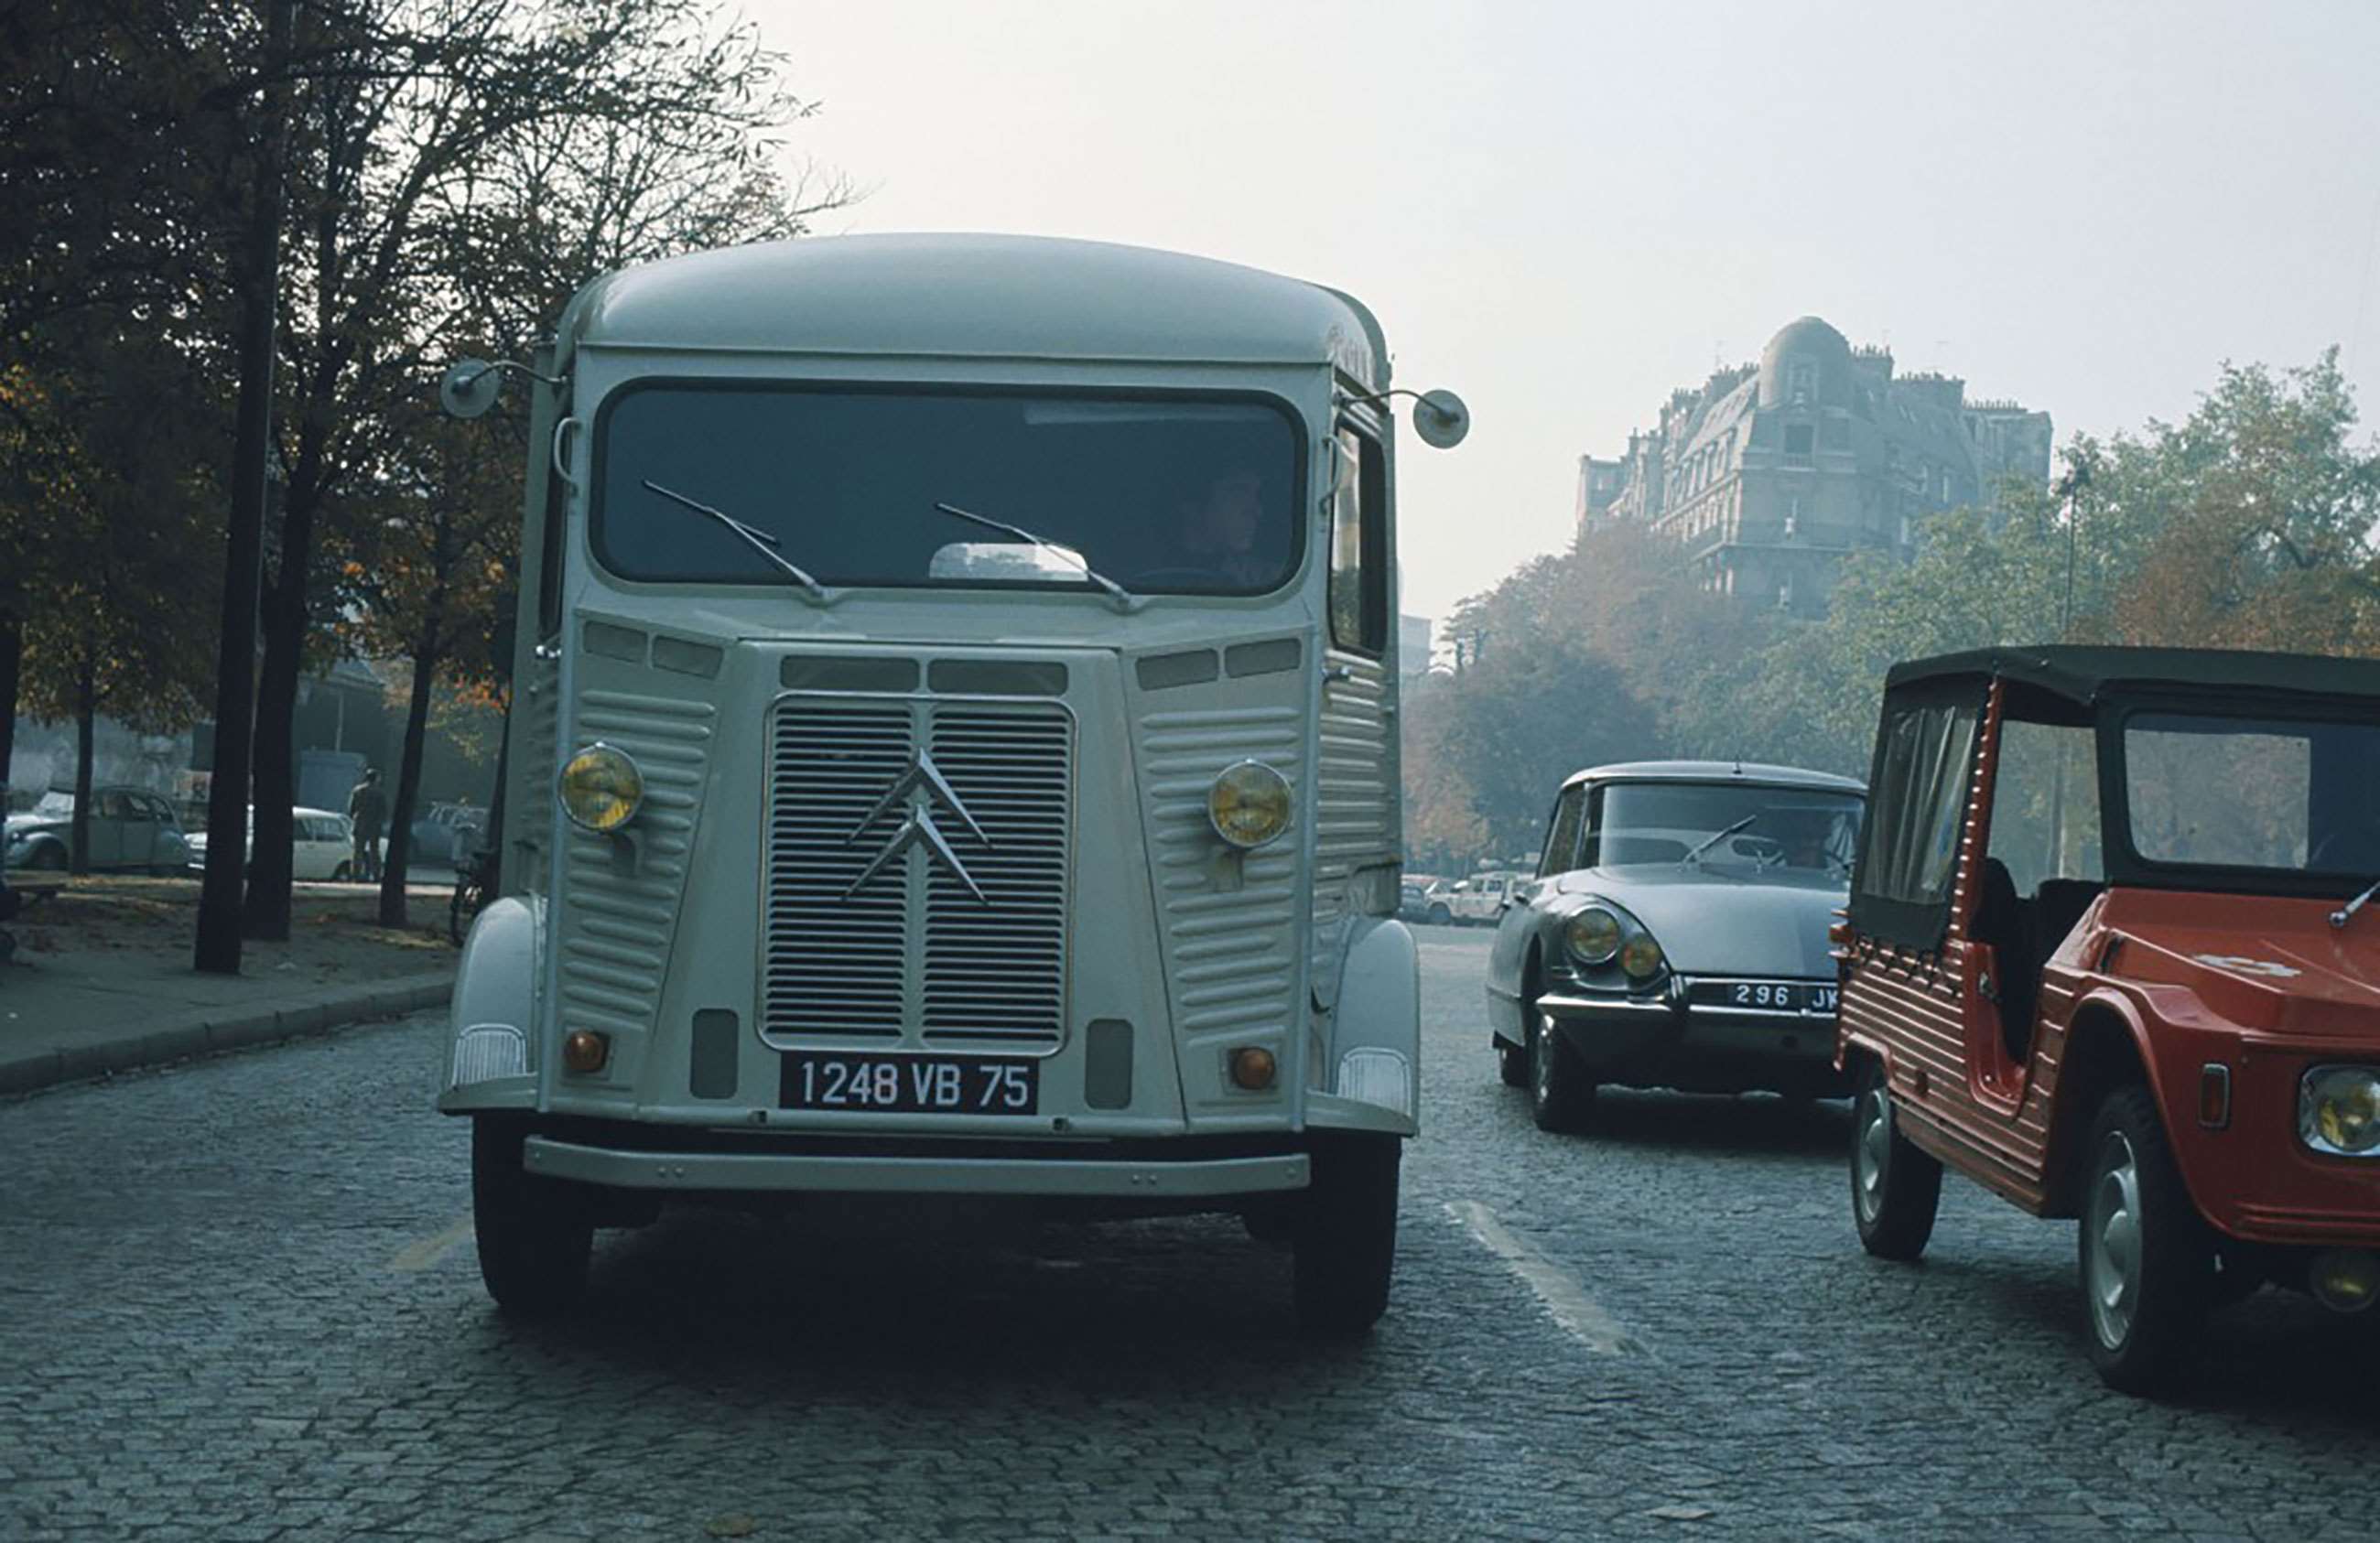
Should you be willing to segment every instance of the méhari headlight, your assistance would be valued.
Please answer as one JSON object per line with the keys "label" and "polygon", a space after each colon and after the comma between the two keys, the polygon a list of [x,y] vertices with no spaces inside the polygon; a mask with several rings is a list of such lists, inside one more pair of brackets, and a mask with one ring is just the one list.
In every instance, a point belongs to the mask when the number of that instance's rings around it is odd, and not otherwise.
{"label": "m\u00e9hari headlight", "polygon": [[1240,849],[1254,849],[1276,839],[1289,827],[1294,800],[1288,781],[1278,771],[1260,761],[1250,759],[1232,764],[1218,774],[1208,794],[1208,808],[1212,828],[1224,841]]}
{"label": "m\u00e9hari headlight", "polygon": [[640,771],[625,752],[599,742],[577,751],[564,767],[557,781],[557,795],[567,816],[581,828],[600,833],[613,832],[625,825],[638,811],[646,792]]}
{"label": "m\u00e9hari headlight", "polygon": [[2312,1068],[2301,1078],[2299,1104],[2299,1130],[2303,1144],[2319,1152],[2353,1157],[2380,1157],[2380,1067],[2333,1065]]}

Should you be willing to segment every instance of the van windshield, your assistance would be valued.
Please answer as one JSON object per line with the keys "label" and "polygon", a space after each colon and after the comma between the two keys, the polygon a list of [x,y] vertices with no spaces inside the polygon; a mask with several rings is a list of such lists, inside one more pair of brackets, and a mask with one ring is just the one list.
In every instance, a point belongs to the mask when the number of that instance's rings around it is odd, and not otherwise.
{"label": "van windshield", "polygon": [[1034,544],[936,509],[945,503],[1021,528],[1072,553],[1134,593],[1263,594],[1287,582],[1301,558],[1296,505],[1303,441],[1291,412],[1269,397],[1095,395],[671,383],[630,387],[608,401],[600,419],[591,538],[599,562],[618,577],[646,581],[779,582],[749,543],[722,526],[689,518],[645,484],[682,491],[773,540],[774,550],[827,586],[1005,586],[1081,590],[1080,569]]}

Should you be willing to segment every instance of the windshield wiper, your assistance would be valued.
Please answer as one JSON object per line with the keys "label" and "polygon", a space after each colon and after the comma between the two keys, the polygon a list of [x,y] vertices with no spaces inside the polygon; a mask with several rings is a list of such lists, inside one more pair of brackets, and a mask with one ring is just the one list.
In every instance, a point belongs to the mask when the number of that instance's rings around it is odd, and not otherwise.
{"label": "windshield wiper", "polygon": [[1742,832],[1759,820],[1763,811],[1756,811],[1750,815],[1708,837],[1691,850],[1680,860],[1682,864],[1694,862],[1705,852],[1720,841]]}
{"label": "windshield wiper", "polygon": [[748,546],[803,589],[813,601],[821,604],[831,603],[836,596],[826,586],[773,550],[780,542],[776,536],[748,525],[722,511],[649,480],[642,480],[643,488],[715,521],[744,541]]}
{"label": "windshield wiper", "polygon": [[2343,929],[2354,915],[2380,893],[2380,881],[2375,881],[2345,905],[2330,914],[2328,917],[2329,925],[2335,929]]}
{"label": "windshield wiper", "polygon": [[1078,553],[1052,542],[1021,527],[969,511],[949,503],[937,501],[933,506],[938,511],[1012,535],[1058,557],[1078,568],[1087,581],[1105,591],[1119,612],[1127,613],[1136,608],[1140,600],[1118,583],[1095,570]]}

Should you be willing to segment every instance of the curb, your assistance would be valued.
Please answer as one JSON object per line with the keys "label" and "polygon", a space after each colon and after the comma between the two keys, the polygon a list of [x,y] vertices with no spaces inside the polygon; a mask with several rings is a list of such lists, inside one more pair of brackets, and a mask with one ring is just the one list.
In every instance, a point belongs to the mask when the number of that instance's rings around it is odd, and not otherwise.
{"label": "curb", "polygon": [[450,1001],[455,974],[450,969],[398,977],[346,989],[303,1003],[246,1008],[212,1008],[141,1025],[93,1042],[31,1050],[0,1058],[0,1097],[21,1095],[140,1068],[213,1056],[239,1050],[320,1035],[354,1023],[393,1017]]}

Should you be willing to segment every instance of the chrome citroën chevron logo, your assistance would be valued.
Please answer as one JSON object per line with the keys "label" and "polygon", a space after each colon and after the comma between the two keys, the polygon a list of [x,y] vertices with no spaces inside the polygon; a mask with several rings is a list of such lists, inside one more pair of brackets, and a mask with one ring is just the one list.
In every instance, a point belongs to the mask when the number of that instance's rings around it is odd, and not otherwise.
{"label": "chrome citro\u00ebn chevron logo", "polygon": [[922,747],[913,751],[907,766],[845,839],[845,845],[855,844],[891,810],[906,806],[906,814],[901,824],[843,894],[848,900],[913,846],[922,843],[931,855],[950,869],[980,905],[990,902],[936,821],[934,808],[938,803],[962,821],[978,842],[990,848],[990,839]]}

